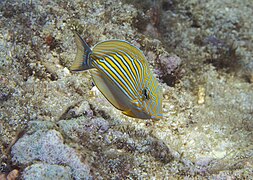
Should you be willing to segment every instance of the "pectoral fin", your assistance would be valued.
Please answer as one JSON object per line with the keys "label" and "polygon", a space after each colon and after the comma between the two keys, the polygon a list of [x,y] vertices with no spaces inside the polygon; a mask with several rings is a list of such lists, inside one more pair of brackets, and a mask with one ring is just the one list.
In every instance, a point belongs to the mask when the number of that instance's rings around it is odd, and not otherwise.
{"label": "pectoral fin", "polygon": [[141,110],[142,109],[140,101],[137,99],[135,99],[131,101],[134,106],[135,107],[139,110]]}
{"label": "pectoral fin", "polygon": [[128,98],[124,94],[108,77],[96,70],[94,70],[93,72],[92,70],[92,75],[94,82],[100,91],[106,98],[110,103],[118,109],[122,111],[124,111],[129,108],[128,107],[129,102]]}

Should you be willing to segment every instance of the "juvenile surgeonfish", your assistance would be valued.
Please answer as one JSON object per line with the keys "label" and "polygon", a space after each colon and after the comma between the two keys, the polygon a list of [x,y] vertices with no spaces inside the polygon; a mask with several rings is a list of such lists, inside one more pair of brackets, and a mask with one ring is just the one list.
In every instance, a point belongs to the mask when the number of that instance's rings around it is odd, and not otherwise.
{"label": "juvenile surgeonfish", "polygon": [[122,40],[110,40],[99,42],[91,49],[79,34],[75,33],[75,40],[77,47],[77,52],[75,60],[70,69],[73,71],[82,71],[94,68],[91,72],[94,83],[110,103],[124,114],[131,117],[143,119],[158,119],[162,118],[162,91],[157,80],[149,68],[149,65],[142,52],[132,44]]}

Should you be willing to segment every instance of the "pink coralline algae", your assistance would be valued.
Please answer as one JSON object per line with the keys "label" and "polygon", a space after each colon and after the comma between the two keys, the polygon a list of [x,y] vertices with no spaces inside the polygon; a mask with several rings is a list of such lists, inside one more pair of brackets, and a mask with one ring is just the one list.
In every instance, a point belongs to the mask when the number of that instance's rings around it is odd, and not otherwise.
{"label": "pink coralline algae", "polygon": [[157,60],[158,67],[155,70],[155,71],[159,78],[160,79],[164,82],[169,85],[173,85],[175,82],[178,71],[178,69],[181,64],[182,60],[178,56],[174,55],[171,56],[166,54],[163,54],[159,56]]}
{"label": "pink coralline algae", "polygon": [[168,74],[170,74],[178,68],[181,63],[181,59],[177,56],[175,55],[171,56],[162,54],[159,58],[161,65],[162,65],[161,68],[163,71],[163,73]]}

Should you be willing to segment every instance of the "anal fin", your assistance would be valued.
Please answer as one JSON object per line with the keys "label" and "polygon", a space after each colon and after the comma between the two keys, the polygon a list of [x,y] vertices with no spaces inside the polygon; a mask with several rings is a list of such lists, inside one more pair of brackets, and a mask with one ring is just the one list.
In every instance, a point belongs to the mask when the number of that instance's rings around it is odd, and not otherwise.
{"label": "anal fin", "polygon": [[134,115],[133,112],[129,109],[127,110],[122,112],[123,114],[128,116],[131,117],[136,117],[135,113]]}

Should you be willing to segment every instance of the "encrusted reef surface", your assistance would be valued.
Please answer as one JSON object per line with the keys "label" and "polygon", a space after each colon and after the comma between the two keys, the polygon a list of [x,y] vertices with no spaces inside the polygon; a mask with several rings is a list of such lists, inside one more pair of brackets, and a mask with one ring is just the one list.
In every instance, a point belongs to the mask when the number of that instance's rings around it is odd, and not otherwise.
{"label": "encrusted reef surface", "polygon": [[[249,179],[253,178],[253,26],[253,5],[251,0],[195,1],[160,0],[154,1],[125,0],[47,1],[13,1],[0,1],[0,104],[0,179],[91,179],[207,179]],[[100,41],[108,39],[124,39],[139,47],[144,53],[163,88],[163,100],[164,118],[158,121],[134,119],[123,115],[111,105],[93,85],[89,72],[71,73],[69,68],[74,59],[76,51],[73,35],[75,29],[91,46]]]}

